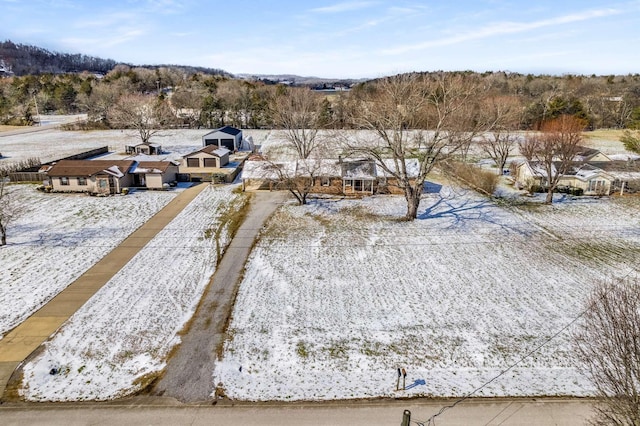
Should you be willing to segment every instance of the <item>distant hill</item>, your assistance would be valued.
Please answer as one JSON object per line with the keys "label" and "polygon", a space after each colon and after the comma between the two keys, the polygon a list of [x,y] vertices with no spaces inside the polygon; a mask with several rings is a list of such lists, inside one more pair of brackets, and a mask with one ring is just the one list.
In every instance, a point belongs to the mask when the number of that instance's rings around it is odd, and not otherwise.
{"label": "distant hill", "polygon": [[290,74],[279,74],[275,75],[261,74],[236,74],[237,78],[263,81],[268,84],[270,83],[275,84],[280,83],[298,86],[308,86],[314,88],[321,88],[324,86],[350,86],[357,83],[369,80],[370,79],[345,79],[329,78],[310,76],[302,76]]}
{"label": "distant hill", "polygon": [[74,54],[51,52],[47,50],[36,46],[14,43],[8,40],[0,43],[0,59],[4,64],[4,68],[17,76],[33,74],[52,73],[63,73],[87,71],[98,73],[107,73],[118,63],[111,59],[104,59],[81,54]]}
{"label": "distant hill", "polygon": [[[112,59],[106,59],[80,54],[74,54],[54,52],[33,45],[17,44],[9,40],[0,43],[0,71],[4,74],[12,74],[18,76],[48,73],[58,74],[63,73],[73,73],[86,71],[94,73],[106,74],[120,63]],[[178,65],[142,65],[141,68],[154,69],[164,67],[178,69],[188,74],[192,74],[198,72],[206,74],[231,76],[231,74],[223,70],[210,68]],[[124,65],[135,66],[130,64]]]}

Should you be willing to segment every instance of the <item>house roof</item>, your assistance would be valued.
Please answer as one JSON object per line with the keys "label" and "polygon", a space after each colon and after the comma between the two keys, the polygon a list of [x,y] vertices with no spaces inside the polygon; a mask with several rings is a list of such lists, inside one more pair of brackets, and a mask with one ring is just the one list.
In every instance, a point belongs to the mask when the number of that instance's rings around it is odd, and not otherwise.
{"label": "house roof", "polygon": [[165,173],[170,166],[175,166],[175,164],[171,162],[167,161],[142,161],[136,164],[130,172],[136,174],[151,173],[160,174]]}
{"label": "house roof", "polygon": [[212,132],[206,133],[203,137],[203,138],[214,133],[220,132],[234,136],[237,136],[240,132],[241,134],[241,130],[230,126],[223,126],[223,127],[210,131]]}
{"label": "house roof", "polygon": [[352,161],[344,161],[341,163],[342,171],[342,177],[348,178],[367,179],[373,179],[377,176],[376,163],[372,160],[354,160]]}
{"label": "house roof", "polygon": [[219,148],[215,145],[209,145],[197,151],[192,152],[183,156],[185,158],[189,157],[202,152],[218,157],[221,157],[231,152],[229,149],[225,148]]}
{"label": "house roof", "polygon": [[[420,169],[420,165],[417,158],[411,158],[410,159],[406,159],[405,163],[406,167],[407,177],[411,178],[415,178],[418,176]],[[391,159],[385,159],[384,164],[391,172],[396,172],[395,160]],[[378,171],[378,176],[383,177],[391,177],[392,175],[386,171],[383,167],[377,167]]]}
{"label": "house roof", "polygon": [[575,158],[574,156],[575,161],[589,161],[593,158],[599,155],[603,156],[603,157],[608,159],[609,157],[604,154],[600,150],[583,146],[577,146],[576,149]]}
{"label": "house roof", "polygon": [[125,146],[129,147],[148,146],[158,148],[162,147],[161,146],[160,144],[155,143],[143,142],[145,143],[129,144]]}
{"label": "house roof", "polygon": [[53,177],[67,177],[71,176],[88,177],[98,174],[103,173],[109,174],[117,177],[121,177],[130,170],[135,163],[133,160],[117,160],[113,161],[107,160],[61,160],[54,164],[47,172],[48,176]]}
{"label": "house roof", "polygon": [[[242,172],[242,179],[278,179],[279,177],[278,173],[274,169],[274,164],[266,161],[245,161]],[[282,167],[286,172],[284,173],[290,173],[295,170],[296,161],[289,161],[291,162],[276,163],[275,166]]]}
{"label": "house roof", "polygon": [[[379,177],[388,177],[392,176],[372,160],[363,159],[357,160],[315,159],[304,159],[274,163],[267,162],[257,155],[254,160],[245,161],[242,177],[249,179],[278,179],[277,173],[272,168],[278,166],[286,176],[306,176],[313,175],[319,177],[337,177],[357,179],[375,179]],[[419,169],[418,159],[408,159],[406,164],[408,177],[414,178],[418,175]],[[394,172],[395,168],[394,160],[385,160],[385,165]]]}
{"label": "house roof", "polygon": [[628,161],[620,160],[616,160],[612,161],[594,162],[589,163],[604,170],[613,177],[617,179],[629,181],[632,180],[640,180],[640,160],[634,160]]}

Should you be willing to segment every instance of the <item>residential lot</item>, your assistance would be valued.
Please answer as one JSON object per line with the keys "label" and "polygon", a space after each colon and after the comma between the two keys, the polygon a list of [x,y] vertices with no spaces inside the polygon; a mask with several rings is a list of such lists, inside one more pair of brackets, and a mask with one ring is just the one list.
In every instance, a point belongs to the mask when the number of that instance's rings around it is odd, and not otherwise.
{"label": "residential lot", "polygon": [[146,246],[54,334],[42,353],[24,367],[24,397],[34,401],[100,400],[116,398],[136,391],[148,384],[164,367],[167,355],[180,340],[178,333],[190,319],[205,288],[216,268],[217,260],[230,240],[230,218],[242,207],[245,197],[233,191],[233,187],[216,188],[210,185]]}
{"label": "residential lot", "polygon": [[103,197],[99,198],[79,195],[47,194],[37,191],[35,185],[13,185],[8,187],[20,201],[24,211],[8,229],[8,245],[0,249],[0,264],[2,268],[0,275],[0,336],[5,334],[65,288],[165,205],[175,196],[175,192],[157,192],[135,193],[125,196]]}
{"label": "residential lot", "polygon": [[[252,253],[236,304],[223,357],[214,374],[214,381],[229,398],[255,400],[321,400],[405,395],[458,396],[471,392],[511,366],[515,367],[477,392],[477,396],[570,395],[591,395],[592,388],[574,366],[570,345],[571,324],[584,307],[584,301],[595,282],[631,274],[640,257],[640,199],[560,199],[552,206],[492,202],[465,190],[444,186],[439,193],[424,196],[418,220],[410,223],[397,221],[405,211],[402,197],[377,196],[356,200],[319,200],[303,207],[285,206],[272,220]],[[407,391],[396,391],[397,368],[406,368]]]}

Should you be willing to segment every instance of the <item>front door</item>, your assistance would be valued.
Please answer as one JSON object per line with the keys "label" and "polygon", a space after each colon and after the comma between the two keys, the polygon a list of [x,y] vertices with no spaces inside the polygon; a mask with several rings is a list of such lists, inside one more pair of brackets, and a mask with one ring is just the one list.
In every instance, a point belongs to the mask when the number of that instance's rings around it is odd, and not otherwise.
{"label": "front door", "polygon": [[109,178],[107,177],[98,177],[96,180],[96,191],[98,194],[102,194],[106,195],[110,194],[110,185]]}

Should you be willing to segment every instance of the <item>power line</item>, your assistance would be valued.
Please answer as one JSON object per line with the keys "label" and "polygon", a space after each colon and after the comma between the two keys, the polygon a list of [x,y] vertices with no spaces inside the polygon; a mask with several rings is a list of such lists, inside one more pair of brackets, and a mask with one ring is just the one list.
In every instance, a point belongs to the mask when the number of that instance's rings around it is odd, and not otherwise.
{"label": "power line", "polygon": [[[503,370],[500,373],[465,395],[450,405],[442,407],[437,413],[433,415],[426,421],[416,421],[414,422],[420,426],[431,425],[435,425],[435,418],[441,415],[448,410],[454,408],[459,404],[470,398],[473,395],[489,385],[517,366],[525,360],[533,355],[553,340],[570,328],[586,314],[591,308],[595,302],[594,300],[582,311],[568,323],[533,349],[525,354],[523,356]],[[630,276],[634,272],[639,272],[634,269],[630,269],[628,273],[618,279],[623,280]],[[603,298],[606,294],[606,292],[600,297]]]}

